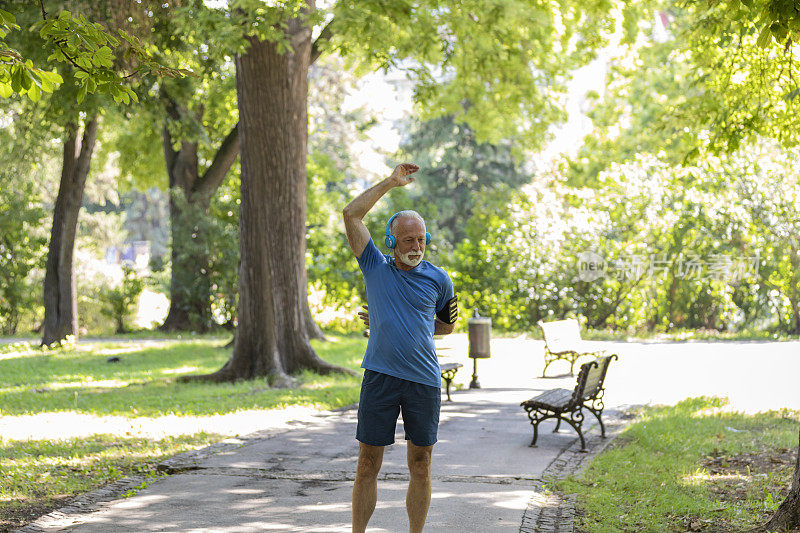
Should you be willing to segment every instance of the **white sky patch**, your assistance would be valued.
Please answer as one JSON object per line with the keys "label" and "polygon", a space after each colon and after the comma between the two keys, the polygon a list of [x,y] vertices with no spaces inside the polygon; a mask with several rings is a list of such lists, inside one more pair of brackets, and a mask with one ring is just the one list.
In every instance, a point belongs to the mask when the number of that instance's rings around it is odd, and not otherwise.
{"label": "white sky patch", "polygon": [[354,143],[353,149],[361,164],[366,170],[382,176],[391,170],[386,163],[386,156],[398,151],[402,136],[401,127],[404,120],[410,117],[413,106],[411,83],[401,71],[391,71],[385,75],[381,72],[368,74],[357,81],[355,89],[349,92],[343,101],[342,111],[346,113],[363,107],[378,118],[378,123],[365,132],[368,139]]}
{"label": "white sky patch", "polygon": [[[385,161],[387,155],[396,152],[402,139],[404,119],[411,117],[413,110],[413,84],[402,71],[389,71],[386,75],[379,71],[365,76],[358,80],[356,87],[345,99],[342,111],[347,112],[362,107],[369,109],[378,117],[379,123],[366,132],[369,141],[361,141],[353,148],[363,168],[381,175],[390,170]],[[602,97],[605,91],[605,85],[609,60],[619,44],[614,43],[608,48],[600,51],[597,58],[588,64],[576,70],[571,81],[567,85],[566,108],[569,118],[564,124],[552,126],[553,138],[536,157],[552,160],[560,155],[575,156],[583,143],[582,139],[593,130],[593,125],[587,114],[589,107],[586,97],[588,92],[595,91]]]}
{"label": "white sky patch", "polygon": [[571,81],[567,85],[567,91],[566,110],[568,114],[568,119],[565,123],[551,127],[553,138],[542,150],[541,154],[546,160],[551,160],[562,154],[570,157],[575,156],[583,143],[582,139],[593,130],[593,123],[586,114],[590,109],[586,98],[587,92],[594,91],[603,96],[608,65],[608,54],[601,53],[598,58],[586,65],[576,70]]}

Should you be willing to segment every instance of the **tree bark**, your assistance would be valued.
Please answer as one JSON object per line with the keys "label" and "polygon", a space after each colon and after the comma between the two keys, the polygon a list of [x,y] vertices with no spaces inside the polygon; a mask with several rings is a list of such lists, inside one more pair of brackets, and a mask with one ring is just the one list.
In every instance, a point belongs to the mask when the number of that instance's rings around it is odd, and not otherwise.
{"label": "tree bark", "polygon": [[42,345],[50,345],[63,340],[69,335],[78,335],[77,299],[73,271],[73,260],[75,240],[79,213],[82,203],[86,179],[90,168],[91,159],[96,140],[98,121],[97,115],[91,115],[85,121],[82,139],[79,140],[78,123],[73,121],[66,123],[61,176],[58,193],[54,208],[53,220],[47,258],[44,285],[44,301],[45,313],[42,331]]}
{"label": "tree bark", "polygon": [[[171,243],[170,305],[167,317],[159,329],[163,331],[186,331],[191,330],[203,332],[209,328],[208,322],[211,317],[209,284],[203,282],[207,277],[208,259],[196,253],[193,241],[202,237],[192,230],[193,222],[189,207],[191,206],[190,194],[191,188],[198,179],[198,171],[197,142],[183,141],[176,152],[172,145],[172,139],[165,125],[162,131],[163,145],[169,180],[170,199],[169,204]],[[205,276],[200,272],[205,266],[206,270]]]}
{"label": "tree bark", "polygon": [[775,514],[765,526],[765,530],[770,531],[785,531],[794,528],[800,527],[800,442],[798,448],[798,455],[795,466],[792,482],[792,486],[789,494],[779,507]]}
{"label": "tree bark", "polygon": [[309,343],[307,277],[305,267],[307,120],[307,79],[311,48],[311,28],[304,23],[305,15],[287,21],[285,32],[291,48],[280,54],[276,43],[249,38],[247,53],[236,58],[238,103],[240,120],[241,173],[239,305],[238,325],[232,357],[218,372],[198,379],[228,380],[247,379],[266,376],[278,387],[292,382],[288,375],[306,368],[322,373],[351,371],[329,364],[318,357]]}
{"label": "tree bark", "polygon": [[[207,215],[211,200],[223,181],[239,153],[238,123],[225,138],[205,173],[200,177],[198,167],[198,146],[197,142],[183,141],[178,151],[173,148],[173,140],[166,126],[162,130],[163,147],[170,188],[171,258],[170,305],[167,317],[159,329],[163,331],[208,331],[213,325],[211,307],[208,256],[201,249],[204,236],[194,220],[198,214]],[[167,98],[168,113],[174,119],[180,119],[180,110],[175,102]]]}

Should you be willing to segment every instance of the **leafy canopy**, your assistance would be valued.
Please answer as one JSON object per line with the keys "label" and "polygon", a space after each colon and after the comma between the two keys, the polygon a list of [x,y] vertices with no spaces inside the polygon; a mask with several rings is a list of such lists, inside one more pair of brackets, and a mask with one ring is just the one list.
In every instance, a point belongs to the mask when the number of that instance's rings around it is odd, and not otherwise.
{"label": "leafy canopy", "polygon": [[[41,2],[41,18],[31,26],[30,31],[38,35],[49,55],[43,62],[68,64],[73,68],[74,78],[78,88],[76,99],[80,104],[87,94],[101,93],[111,96],[115,102],[128,104],[139,99],[129,83],[131,77],[149,74],[159,77],[181,77],[192,73],[188,70],[168,67],[156,61],[139,38],[119,28],[112,34],[100,24],[91,22],[82,14],[74,14],[64,9],[55,17],[49,17]],[[8,11],[0,10],[0,97],[7,98],[15,94],[24,94],[34,101],[39,101],[42,92],[49,93],[65,81],[60,74],[35,65],[33,60],[8,44],[11,32],[21,30],[16,17]],[[123,73],[119,67],[120,62],[137,66],[133,73]],[[24,8],[30,13],[35,7],[28,5]]]}

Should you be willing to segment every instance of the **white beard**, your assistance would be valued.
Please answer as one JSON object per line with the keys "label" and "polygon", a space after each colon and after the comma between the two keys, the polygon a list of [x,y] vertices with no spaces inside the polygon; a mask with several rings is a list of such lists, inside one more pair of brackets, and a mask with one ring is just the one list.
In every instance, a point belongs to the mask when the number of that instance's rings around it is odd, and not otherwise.
{"label": "white beard", "polygon": [[[424,252],[412,252],[414,251],[404,254],[397,252],[398,256],[402,262],[412,267],[418,266],[421,262],[423,258]],[[417,257],[411,258],[412,255]]]}

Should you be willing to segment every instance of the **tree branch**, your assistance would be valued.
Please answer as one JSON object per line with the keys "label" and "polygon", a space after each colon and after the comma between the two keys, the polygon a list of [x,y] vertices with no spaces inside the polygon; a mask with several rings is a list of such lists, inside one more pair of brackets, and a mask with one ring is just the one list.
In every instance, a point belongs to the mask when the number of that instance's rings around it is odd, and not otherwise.
{"label": "tree branch", "polygon": [[323,29],[318,37],[312,45],[311,50],[311,55],[309,65],[314,64],[316,60],[320,57],[321,53],[321,47],[322,43],[329,41],[333,34],[332,28],[333,20],[331,20]]}
{"label": "tree branch", "polygon": [[[169,187],[174,186],[174,166],[177,159],[178,153],[173,147],[173,140],[168,128],[168,121],[165,121],[162,131],[162,141],[164,154],[169,180]],[[160,95],[165,102],[165,109],[169,118],[173,120],[179,120],[180,116],[175,102],[162,87]]]}
{"label": "tree branch", "polygon": [[98,114],[91,114],[87,119],[85,123],[80,152],[78,156],[76,167],[78,173],[84,174],[88,173],[92,154],[96,140],[98,121]]}
{"label": "tree branch", "polygon": [[[61,40],[54,40],[53,42],[57,45],[59,49],[68,61],[76,68],[91,75],[89,71],[77,64],[73,58],[69,56],[62,46],[67,41]],[[43,0],[38,0],[41,8],[43,20],[47,20],[47,14],[44,5]]]}
{"label": "tree branch", "polygon": [[172,146],[172,138],[169,132],[167,124],[165,123],[162,129],[162,142],[166,166],[169,178],[169,185],[171,188],[174,184],[173,171],[175,163],[178,154]]}
{"label": "tree branch", "polygon": [[237,123],[223,141],[212,162],[203,175],[196,183],[192,191],[205,199],[210,198],[219,187],[239,154],[239,124]]}
{"label": "tree branch", "polygon": [[127,79],[131,78],[140,73],[142,69],[140,68],[129,74],[122,77],[123,79]]}

